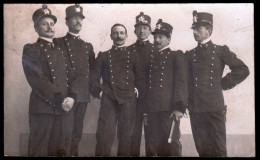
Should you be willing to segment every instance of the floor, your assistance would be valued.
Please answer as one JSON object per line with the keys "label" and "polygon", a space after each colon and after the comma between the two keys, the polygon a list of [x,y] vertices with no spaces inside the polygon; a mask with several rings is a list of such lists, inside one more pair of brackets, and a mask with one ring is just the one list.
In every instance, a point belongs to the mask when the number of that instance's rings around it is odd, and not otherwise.
{"label": "floor", "polygon": [[[227,135],[227,147],[228,157],[255,157],[255,135]],[[93,157],[95,152],[95,147],[96,143],[95,134],[83,134],[82,140],[81,140],[79,148],[79,156],[82,157]],[[182,156],[185,157],[198,157],[198,153],[196,151],[192,135],[188,134],[185,134],[181,136],[182,150]],[[27,153],[28,133],[21,133],[20,136],[19,148],[20,156],[26,156]],[[116,156],[117,146],[117,140],[115,137],[115,140],[111,150],[111,156]],[[142,137],[140,153],[140,156],[145,156],[144,139],[144,137]]]}

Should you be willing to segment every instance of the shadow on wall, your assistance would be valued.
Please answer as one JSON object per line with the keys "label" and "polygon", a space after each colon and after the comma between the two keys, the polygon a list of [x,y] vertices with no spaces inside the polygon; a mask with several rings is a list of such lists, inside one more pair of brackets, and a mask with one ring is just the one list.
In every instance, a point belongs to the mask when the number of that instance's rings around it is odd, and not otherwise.
{"label": "shadow on wall", "polygon": [[[227,147],[228,157],[255,157],[255,135],[227,135]],[[79,156],[82,157],[93,157],[95,154],[95,149],[96,141],[95,134],[83,134],[82,139],[79,146]],[[190,134],[185,134],[181,136],[182,150],[182,156],[185,157],[198,157],[198,153],[196,151],[195,146],[192,135]],[[21,133],[19,139],[19,150],[20,156],[26,156],[27,154],[28,138],[29,134],[27,133]],[[118,142],[116,136],[111,150],[111,156],[116,156],[117,150],[117,144]],[[145,156],[144,139],[144,134],[142,138],[140,156]]]}

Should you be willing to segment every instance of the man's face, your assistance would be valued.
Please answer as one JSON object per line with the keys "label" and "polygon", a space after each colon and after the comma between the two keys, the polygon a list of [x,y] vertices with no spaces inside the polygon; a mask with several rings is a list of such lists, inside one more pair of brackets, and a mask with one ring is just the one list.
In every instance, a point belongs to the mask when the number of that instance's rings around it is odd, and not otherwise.
{"label": "man's face", "polygon": [[157,50],[159,50],[167,46],[167,44],[168,46],[171,40],[171,38],[167,38],[167,36],[163,34],[155,34],[154,37],[154,45]]}
{"label": "man's face", "polygon": [[54,28],[55,23],[53,19],[49,17],[44,17],[46,18],[43,18],[40,20],[35,28],[35,29],[39,36],[47,38],[53,38],[54,36],[55,30],[55,26]]}
{"label": "man's face", "polygon": [[119,46],[124,45],[127,37],[127,34],[125,28],[121,26],[116,26],[114,27],[113,27],[111,31],[111,35],[110,36],[113,41],[114,45]]}
{"label": "man's face", "polygon": [[139,25],[135,27],[135,33],[139,40],[144,40],[148,38],[151,33],[150,27],[146,25]]}
{"label": "man's face", "polygon": [[82,17],[78,16],[74,16],[70,17],[70,18],[66,20],[66,24],[68,27],[70,32],[77,34],[81,31],[82,25],[82,21],[83,21]]}
{"label": "man's face", "polygon": [[194,28],[193,27],[193,32],[195,40],[199,42],[201,42],[206,39],[210,37],[210,33],[208,29],[207,30],[205,26],[199,26]]}

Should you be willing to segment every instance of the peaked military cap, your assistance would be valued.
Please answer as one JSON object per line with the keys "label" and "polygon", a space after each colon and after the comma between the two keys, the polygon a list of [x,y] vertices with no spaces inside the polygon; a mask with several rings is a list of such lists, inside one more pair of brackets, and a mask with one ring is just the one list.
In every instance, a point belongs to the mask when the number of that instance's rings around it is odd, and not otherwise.
{"label": "peaked military cap", "polygon": [[152,32],[153,36],[155,34],[163,34],[167,36],[171,36],[172,34],[173,27],[169,24],[161,21],[163,20],[161,19],[160,18],[156,24],[156,29]]}
{"label": "peaked military cap", "polygon": [[193,12],[193,23],[191,29],[192,27],[192,29],[201,25],[209,24],[209,25],[213,26],[213,15],[209,13],[203,12],[197,12],[195,9]]}
{"label": "peaked military cap", "polygon": [[146,15],[142,12],[139,12],[141,13],[137,16],[136,17],[136,22],[135,27],[139,25],[146,25],[150,27],[152,26],[150,26],[151,24],[151,20],[150,16]]}
{"label": "peaked military cap", "polygon": [[43,3],[42,8],[36,10],[33,14],[32,19],[34,22],[34,26],[36,26],[39,21],[43,18],[45,17],[49,17],[53,19],[55,23],[57,22],[57,18],[53,15],[52,14],[50,9],[48,9],[46,4],[44,4]]}
{"label": "peaked military cap", "polygon": [[73,16],[79,16],[83,18],[84,20],[85,16],[83,14],[83,6],[82,8],[79,4],[75,4],[75,5],[70,6],[66,8],[66,19],[67,19]]}

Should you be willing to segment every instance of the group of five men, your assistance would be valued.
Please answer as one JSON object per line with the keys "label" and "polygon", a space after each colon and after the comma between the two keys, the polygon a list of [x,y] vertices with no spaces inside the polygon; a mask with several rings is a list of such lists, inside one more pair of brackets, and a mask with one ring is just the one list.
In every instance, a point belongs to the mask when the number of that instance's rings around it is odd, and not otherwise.
{"label": "group of five men", "polygon": [[[23,67],[28,82],[32,89],[29,107],[29,118],[30,132],[28,150],[28,156],[78,156],[78,147],[82,135],[83,123],[88,101],[90,103],[90,93],[95,97],[101,99],[101,104],[96,135],[96,156],[110,156],[111,149],[116,131],[118,139],[118,156],[139,156],[142,132],[142,125],[144,125],[146,156],[181,156],[182,146],[180,142],[180,120],[188,107],[193,135],[199,156],[227,156],[226,145],[225,114],[226,110],[222,90],[231,89],[246,78],[249,74],[248,67],[231,52],[227,46],[219,46],[212,43],[210,39],[213,28],[213,14],[193,11],[193,22],[192,27],[195,39],[198,43],[197,47],[185,53],[179,50],[174,52],[169,48],[173,27],[159,18],[153,33],[151,29],[151,18],[142,12],[136,17],[135,32],[137,40],[133,45],[126,47],[125,42],[127,38],[127,30],[124,25],[118,23],[112,26],[110,36],[114,43],[110,50],[99,53],[96,60],[92,44],[82,40],[79,36],[84,18],[83,9],[80,5],[76,4],[66,8],[66,24],[69,30],[66,36],[59,38],[54,38],[55,26],[57,19],[45,5],[34,12],[33,17],[35,30],[40,36],[35,44],[25,44],[23,54]],[[225,65],[229,66],[232,71],[222,78]],[[151,33],[154,37],[154,44],[150,43],[148,38]],[[171,131],[173,131],[172,142],[168,143],[168,138]]]}

